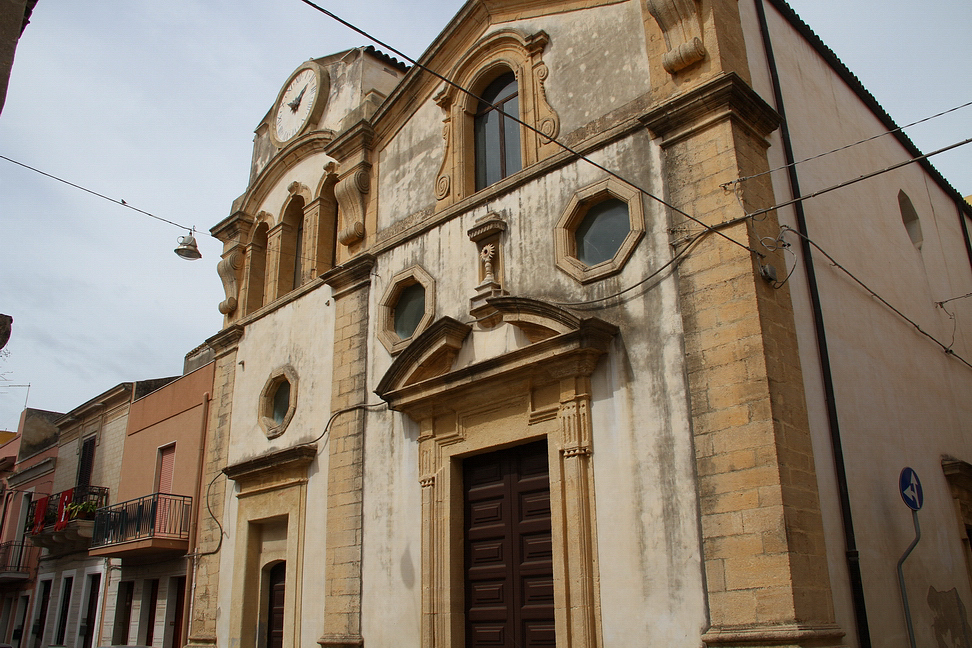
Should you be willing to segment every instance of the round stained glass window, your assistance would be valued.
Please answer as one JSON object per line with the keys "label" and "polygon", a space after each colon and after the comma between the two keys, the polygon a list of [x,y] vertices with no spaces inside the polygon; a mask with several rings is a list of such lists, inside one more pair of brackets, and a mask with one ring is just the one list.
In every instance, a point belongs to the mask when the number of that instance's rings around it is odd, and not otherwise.
{"label": "round stained glass window", "polygon": [[609,260],[616,255],[630,230],[630,223],[627,202],[614,198],[610,198],[589,207],[584,218],[575,231],[576,258],[586,265],[593,266]]}
{"label": "round stained glass window", "polygon": [[403,340],[411,337],[414,333],[425,314],[425,287],[419,283],[414,283],[403,289],[400,293],[394,308],[394,327],[396,335]]}

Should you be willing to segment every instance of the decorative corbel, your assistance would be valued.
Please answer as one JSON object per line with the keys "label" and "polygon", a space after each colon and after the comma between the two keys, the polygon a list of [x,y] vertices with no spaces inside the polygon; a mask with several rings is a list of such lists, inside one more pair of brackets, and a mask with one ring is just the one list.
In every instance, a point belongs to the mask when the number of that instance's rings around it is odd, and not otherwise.
{"label": "decorative corbel", "polygon": [[328,145],[328,154],[337,161],[337,165],[328,169],[328,173],[336,173],[338,178],[334,188],[335,197],[339,206],[338,240],[343,246],[349,247],[363,240],[366,234],[365,221],[368,195],[370,191],[372,165],[370,161],[371,147],[374,134],[370,124],[361,121]]}
{"label": "decorative corbel", "polygon": [[646,0],[647,8],[662,30],[669,51],[662,57],[662,64],[665,70],[674,75],[679,71],[703,59],[707,55],[702,39],[698,0]]}
{"label": "decorative corbel", "polygon": [[244,256],[238,248],[233,250],[217,264],[217,272],[222,282],[226,298],[218,307],[219,312],[224,315],[228,315],[237,310],[240,280],[239,274],[243,267]]}
{"label": "decorative corbel", "polygon": [[473,296],[470,300],[470,314],[478,320],[483,327],[495,326],[502,319],[497,309],[488,303],[488,299],[503,296],[507,294],[503,287],[502,235],[507,229],[506,223],[497,213],[489,213],[477,221],[467,233],[469,239],[477,245],[480,282],[477,286]]}
{"label": "decorative corbel", "polygon": [[542,59],[542,54],[549,42],[549,35],[542,30],[526,37],[526,48],[529,54],[533,73],[535,116],[535,127],[543,135],[537,135],[538,141],[539,158],[544,158],[546,149],[559,134],[560,123],[559,116],[548,102],[544,85],[550,71]]}

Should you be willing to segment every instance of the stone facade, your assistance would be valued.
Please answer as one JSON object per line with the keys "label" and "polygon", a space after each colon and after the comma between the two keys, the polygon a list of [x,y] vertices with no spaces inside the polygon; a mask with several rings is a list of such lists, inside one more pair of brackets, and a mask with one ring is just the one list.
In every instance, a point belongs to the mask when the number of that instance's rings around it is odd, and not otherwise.
{"label": "stone facade", "polygon": [[[942,499],[930,515],[956,532],[937,534],[949,558],[922,557],[929,603],[915,610],[925,644],[966,623],[961,602],[972,595],[965,573],[949,579],[940,565],[967,559],[967,406],[953,396],[969,392],[967,319],[957,318],[951,356],[931,357],[920,341],[902,338],[894,312],[873,313],[875,335],[850,320],[841,308],[873,309],[872,297],[826,274],[827,303],[795,250],[809,220],[846,261],[856,252],[836,232],[861,226],[808,200],[800,215],[788,203],[798,184],[779,172],[795,146],[839,138],[833,125],[843,119],[861,139],[891,126],[872,98],[780,0],[592,0],[582,1],[482,0],[467,3],[420,61],[440,78],[363,47],[299,65],[257,131],[249,186],[212,233],[223,241],[224,331],[208,341],[217,359],[203,482],[212,511],[198,522],[189,644],[193,646],[474,646],[478,645],[858,646],[900,643],[904,627],[883,571],[894,551],[884,544],[861,561],[846,532],[858,514],[863,538],[878,544],[882,524],[860,511],[885,475],[854,447],[842,455],[826,385],[840,385],[845,421],[914,459]],[[932,185],[931,198],[870,227],[873,246],[853,268],[901,304],[911,304],[922,292],[892,289],[880,275],[881,254],[908,236],[923,263],[942,269],[933,292],[957,297],[971,289],[967,206],[931,168],[911,167],[874,189],[860,185],[844,194],[853,204],[883,204],[884,197]],[[516,506],[545,557],[529,568],[506,565],[502,582],[480,582],[474,469],[512,460],[503,489],[536,468],[516,465],[519,449],[546,446],[540,490]],[[914,405],[946,392],[932,459],[872,428],[900,424],[865,393],[896,393],[891,366],[875,346],[881,338],[943,369],[906,399]],[[862,158],[883,167],[910,154],[901,138],[868,156],[839,159],[838,169],[807,166],[809,179],[858,175]],[[869,347],[874,371],[821,360],[827,331],[844,345]],[[485,93],[512,78],[518,126],[463,90]],[[510,616],[482,622],[477,602],[492,596]],[[507,173],[483,187],[476,168],[494,162]],[[896,285],[914,287],[918,265],[908,262]],[[294,79],[321,89],[306,107]],[[841,102],[832,108],[814,90],[828,83]],[[941,317],[924,309],[922,323],[940,336]],[[916,219],[939,235],[915,244]],[[811,118],[813,102],[836,113],[829,122]],[[786,45],[778,65],[771,55],[773,41]],[[844,459],[860,468],[848,483]],[[289,132],[278,125],[306,114]],[[512,605],[523,594],[530,614]],[[606,238],[583,238],[603,226]]]}

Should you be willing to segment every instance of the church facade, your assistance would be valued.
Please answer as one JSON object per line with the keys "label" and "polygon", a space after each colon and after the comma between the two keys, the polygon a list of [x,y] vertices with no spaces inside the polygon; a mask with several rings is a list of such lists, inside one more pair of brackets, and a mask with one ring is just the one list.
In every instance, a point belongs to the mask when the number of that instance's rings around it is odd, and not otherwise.
{"label": "church facade", "polygon": [[890,118],[782,0],[470,0],[419,60],[412,69],[369,47],[313,59],[297,67],[257,128],[249,187],[211,232],[223,241],[224,329],[206,342],[216,362],[202,479],[208,514],[200,512],[192,563],[187,645],[254,648],[384,646],[855,646],[900,644],[908,635],[893,566],[910,541],[911,519],[898,494],[897,474],[907,463],[922,477],[930,537],[907,562],[914,630],[926,645],[968,628],[970,463],[970,303],[944,300],[972,291],[969,208],[926,161],[805,201],[792,199],[916,156],[906,137],[893,136],[798,166],[794,162],[891,129]]}

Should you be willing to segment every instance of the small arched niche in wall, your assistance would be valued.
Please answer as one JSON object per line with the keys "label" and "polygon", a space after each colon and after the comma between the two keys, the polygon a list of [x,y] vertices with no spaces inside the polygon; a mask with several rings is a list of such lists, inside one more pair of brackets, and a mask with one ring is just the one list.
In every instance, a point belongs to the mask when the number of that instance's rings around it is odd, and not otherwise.
{"label": "small arched niche in wall", "polygon": [[899,190],[898,196],[898,200],[902,221],[913,244],[917,250],[921,249],[923,241],[923,236],[920,221],[916,211],[909,197],[903,190]]}

